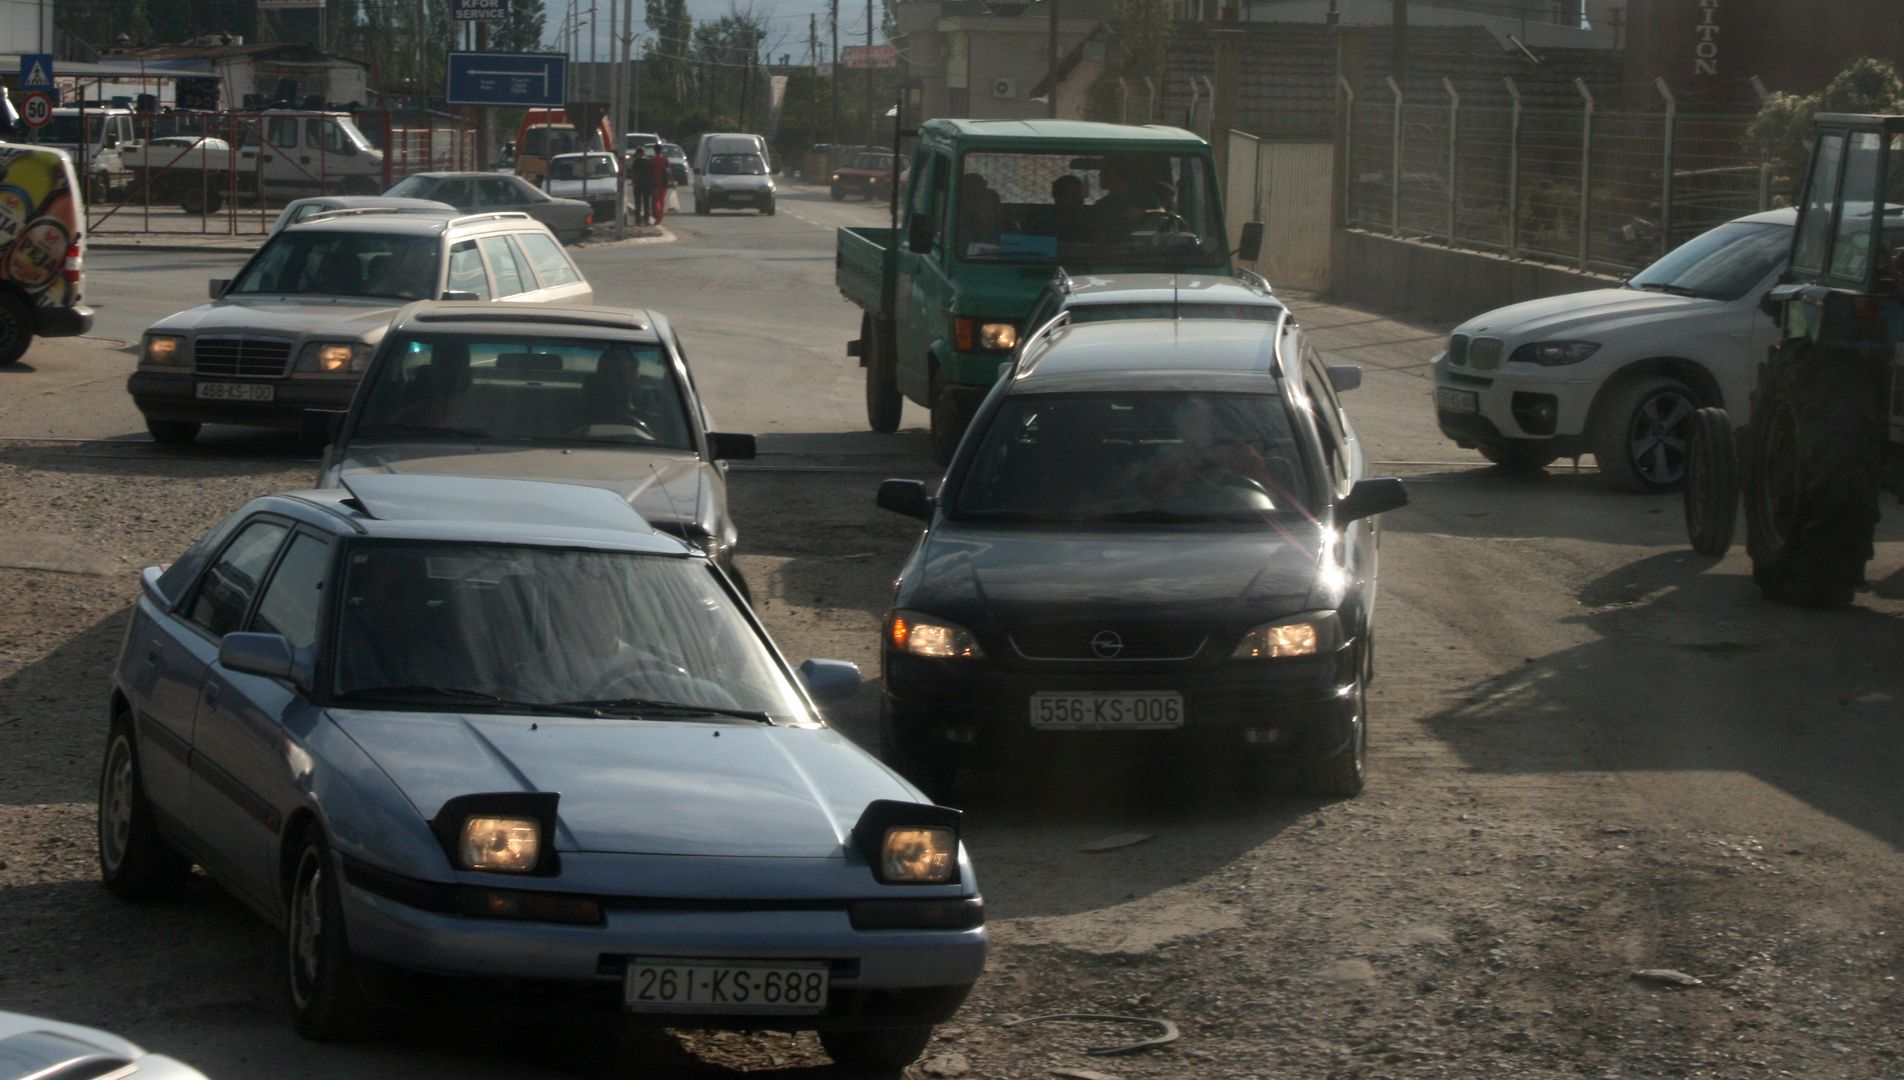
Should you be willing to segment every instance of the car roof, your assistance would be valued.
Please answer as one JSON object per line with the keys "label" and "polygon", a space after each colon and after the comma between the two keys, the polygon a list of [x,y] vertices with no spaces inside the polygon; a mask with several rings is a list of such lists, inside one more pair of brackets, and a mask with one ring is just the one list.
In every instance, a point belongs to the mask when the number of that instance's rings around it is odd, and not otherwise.
{"label": "car roof", "polygon": [[605,306],[573,306],[506,304],[477,301],[417,301],[405,306],[397,315],[390,329],[421,328],[442,332],[482,332],[502,334],[528,334],[579,331],[592,335],[627,335],[631,341],[657,342],[668,325],[666,318],[651,310]]}
{"label": "car roof", "polygon": [[[1287,321],[1135,319],[1067,324],[1057,327],[1034,346],[1015,371],[1012,393],[1068,389],[1080,381],[1176,383],[1187,373],[1248,377],[1252,382],[1277,371],[1277,349]],[[1278,389],[1272,380],[1253,387],[1268,393]]]}
{"label": "car roof", "polygon": [[380,195],[359,196],[345,195],[326,195],[300,198],[286,204],[286,208],[315,204],[322,204],[337,208],[380,207],[397,207],[436,211],[453,208],[436,200]]}
{"label": "car roof", "polygon": [[1791,226],[1796,224],[1797,216],[1797,208],[1789,207],[1759,212],[1733,219],[1733,223],[1774,224]]}
{"label": "car roof", "polygon": [[452,229],[496,223],[527,227],[545,232],[547,227],[525,213],[517,211],[490,211],[451,217],[440,213],[396,213],[373,215],[320,215],[288,226],[285,232],[324,231],[426,235]]}
{"label": "car roof", "polygon": [[934,119],[921,126],[920,135],[930,133],[943,138],[954,137],[966,142],[994,142],[1007,145],[1035,140],[1064,144],[1067,149],[1112,153],[1122,149],[1169,149],[1208,146],[1202,138],[1184,129],[1162,125],[1125,125],[1095,122],[1044,119],[1020,120]]}
{"label": "car roof", "polygon": [[1125,303],[1157,303],[1161,302],[1251,304],[1280,307],[1282,303],[1263,286],[1257,286],[1227,274],[1189,273],[1132,273],[1128,274],[1067,276],[1057,286],[1065,294],[1067,306]]}
{"label": "car roof", "polygon": [[343,529],[370,538],[435,539],[463,542],[611,547],[644,554],[683,557],[697,554],[680,541],[658,531],[622,497],[604,488],[551,481],[387,473],[350,474],[341,488],[284,493],[277,497],[325,511]]}

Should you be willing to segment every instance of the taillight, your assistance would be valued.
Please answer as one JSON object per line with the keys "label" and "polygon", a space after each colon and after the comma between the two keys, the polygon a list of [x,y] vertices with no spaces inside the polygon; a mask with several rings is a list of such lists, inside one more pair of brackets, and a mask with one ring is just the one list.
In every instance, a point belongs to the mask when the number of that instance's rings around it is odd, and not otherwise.
{"label": "taillight", "polygon": [[68,248],[66,252],[63,275],[67,284],[77,286],[80,282],[82,275],[82,260],[80,244],[75,240]]}

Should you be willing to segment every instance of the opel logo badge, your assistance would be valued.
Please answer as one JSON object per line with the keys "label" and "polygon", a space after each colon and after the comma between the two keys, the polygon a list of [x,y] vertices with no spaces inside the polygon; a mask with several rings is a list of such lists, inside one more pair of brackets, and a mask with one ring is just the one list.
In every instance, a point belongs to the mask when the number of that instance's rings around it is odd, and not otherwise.
{"label": "opel logo badge", "polygon": [[1094,654],[1100,658],[1108,659],[1117,657],[1122,651],[1124,644],[1120,635],[1111,630],[1102,630],[1092,638],[1090,644]]}

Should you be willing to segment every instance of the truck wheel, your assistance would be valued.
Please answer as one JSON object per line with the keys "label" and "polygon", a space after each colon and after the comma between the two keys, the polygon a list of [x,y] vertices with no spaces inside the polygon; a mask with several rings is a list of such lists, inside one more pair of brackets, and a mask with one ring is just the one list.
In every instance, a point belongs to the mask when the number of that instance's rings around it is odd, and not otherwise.
{"label": "truck wheel", "polygon": [[1724,556],[1731,546],[1739,499],[1734,434],[1729,418],[1723,409],[1708,407],[1694,411],[1691,420],[1685,482],[1683,491],[1686,528],[1691,545],[1698,554],[1716,558]]}
{"label": "truck wheel", "polygon": [[939,371],[932,376],[930,399],[930,439],[932,454],[939,465],[949,465],[970,418],[960,406],[949,384]]}
{"label": "truck wheel", "polygon": [[870,314],[862,317],[860,345],[865,363],[865,395],[869,427],[877,433],[890,434],[897,430],[903,407],[903,398],[896,384],[895,361],[890,347],[884,340]]}
{"label": "truck wheel", "polygon": [[1509,472],[1530,474],[1539,472],[1559,457],[1558,453],[1550,449],[1545,441],[1513,440],[1490,441],[1478,443],[1476,448],[1487,460]]}
{"label": "truck wheel", "polygon": [[182,209],[189,214],[207,215],[217,213],[223,204],[223,195],[218,192],[204,192],[194,186],[187,184],[181,187],[179,202]]}
{"label": "truck wheel", "polygon": [[1777,347],[1761,372],[1742,449],[1748,551],[1752,560],[1754,580],[1769,599],[1788,604],[1821,607],[1851,602],[1872,553],[1885,445],[1885,359],[1819,350],[1801,339]]}
{"label": "truck wheel", "polygon": [[0,292],[0,367],[13,365],[24,355],[31,343],[33,335],[33,319],[30,307],[16,295],[10,292]]}
{"label": "truck wheel", "polygon": [[1592,432],[1592,446],[1602,474],[1611,485],[1622,490],[1656,494],[1677,487],[1684,480],[1690,416],[1701,405],[1690,388],[1679,380],[1665,375],[1634,379],[1613,388],[1599,407]]}

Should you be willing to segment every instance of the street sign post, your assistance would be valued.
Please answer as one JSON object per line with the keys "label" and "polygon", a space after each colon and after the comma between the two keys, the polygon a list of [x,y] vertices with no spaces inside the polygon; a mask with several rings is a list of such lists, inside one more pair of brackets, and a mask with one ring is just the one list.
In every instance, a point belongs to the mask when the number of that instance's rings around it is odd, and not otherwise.
{"label": "street sign post", "polygon": [[51,53],[26,53],[20,55],[20,89],[24,92],[53,90],[54,58]]}
{"label": "street sign post", "polygon": [[566,99],[566,57],[561,54],[534,54],[451,52],[448,57],[448,82],[447,103],[455,105],[498,106],[562,106]]}
{"label": "street sign post", "polygon": [[507,18],[510,13],[510,0],[452,0],[452,18],[459,21],[496,20]]}
{"label": "street sign post", "polygon": [[23,94],[20,111],[22,122],[31,128],[42,128],[50,120],[53,106],[51,97],[45,91],[30,91]]}

